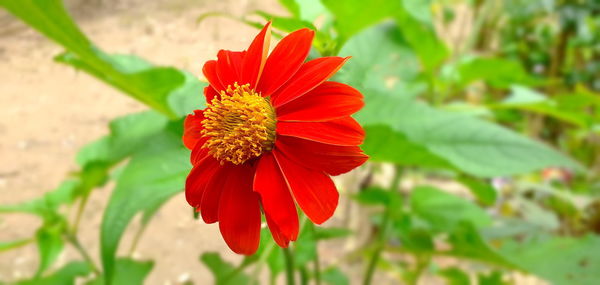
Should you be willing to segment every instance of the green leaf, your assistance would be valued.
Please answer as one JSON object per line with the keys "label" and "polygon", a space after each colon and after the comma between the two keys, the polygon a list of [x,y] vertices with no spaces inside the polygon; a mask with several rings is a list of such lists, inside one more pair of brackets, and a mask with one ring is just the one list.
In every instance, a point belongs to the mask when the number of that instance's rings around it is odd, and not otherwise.
{"label": "green leaf", "polygon": [[0,242],[0,252],[6,251],[24,246],[32,242],[34,240],[30,239],[20,239],[22,240],[18,240],[6,242]]}
{"label": "green leaf", "polygon": [[459,82],[463,87],[477,80],[482,80],[494,87],[499,88],[507,88],[514,84],[518,84],[528,86],[535,85],[539,85],[541,82],[529,75],[519,62],[508,59],[496,58],[469,58],[460,62],[457,68],[457,71],[459,75]]}
{"label": "green leaf", "polygon": [[169,118],[174,119],[180,117],[173,110],[168,101],[169,96],[186,82],[186,77],[183,72],[171,67],[154,67],[149,63],[138,57],[131,55],[121,55],[117,54],[113,55],[106,54],[98,50],[94,50],[96,59],[78,56],[72,53],[67,53],[60,55],[55,59],[59,62],[67,64],[84,71],[107,83],[158,111],[168,116]]}
{"label": "green leaf", "polygon": [[430,223],[435,230],[452,230],[459,223],[465,221],[469,222],[478,227],[482,227],[491,224],[491,219],[484,210],[480,208],[476,205],[469,201],[430,186],[419,186],[412,190],[410,201],[411,209],[416,215]]}
{"label": "green leaf", "polygon": [[165,67],[153,67],[146,62],[134,56],[114,55],[109,55],[96,48],[92,42],[83,34],[68,14],[60,0],[0,0],[0,5],[38,31],[64,47],[68,52],[59,56],[55,59],[85,71],[171,118],[177,118],[177,114],[173,112],[168,102],[168,97],[170,93],[184,83],[185,77],[183,73],[173,68]]}
{"label": "green leaf", "polygon": [[59,255],[62,251],[64,247],[64,242],[62,237],[64,228],[64,224],[59,222],[55,224],[47,224],[40,228],[36,233],[36,238],[38,247],[39,257],[40,263],[39,261],[38,269],[36,275],[39,276],[44,272],[55,262]]}
{"label": "green leaf", "polygon": [[103,217],[101,228],[101,256],[107,280],[111,280],[114,270],[115,254],[123,232],[135,214],[142,212],[146,215],[150,215],[158,209],[158,205],[162,204],[175,194],[181,191],[190,168],[189,159],[189,151],[182,146],[180,132],[167,130],[149,138],[145,145],[134,153],[131,160],[117,180],[116,187],[110,199]]}
{"label": "green leaf", "polygon": [[[116,260],[115,275],[113,280],[113,284],[141,285],[145,284],[144,281],[147,277],[153,267],[154,263],[153,261],[137,261],[132,259],[126,258],[120,258]],[[100,276],[92,281],[85,283],[88,285],[100,285],[105,284],[104,276]]]}
{"label": "green leaf", "polygon": [[299,18],[300,16],[300,7],[298,3],[294,0],[279,0],[279,3],[283,6],[291,13],[294,18]]}
{"label": "green leaf", "polygon": [[[570,123],[579,127],[590,127],[593,123],[593,117],[584,110],[590,106],[573,109],[566,109],[556,101],[547,97],[543,94],[532,89],[525,87],[516,85],[511,87],[512,94],[502,102],[495,104],[490,104],[489,107],[497,109],[514,109],[532,112],[545,115]],[[568,99],[571,100],[577,100],[574,95]],[[566,101],[561,98],[560,97],[561,102]]]}
{"label": "green leaf", "polygon": [[371,89],[385,91],[394,90],[403,97],[414,97],[426,89],[426,85],[418,81],[420,74],[420,67],[418,59],[408,44],[397,26],[389,22],[375,27],[364,30],[349,40],[340,51],[341,56],[353,56],[336,75],[336,80],[352,85],[362,91]]}
{"label": "green leaf", "polygon": [[357,193],[353,197],[356,201],[362,204],[369,205],[387,205],[390,203],[392,192],[388,190],[377,187],[370,187],[361,190]]}
{"label": "green leaf", "polygon": [[209,269],[213,274],[215,280],[214,284],[219,285],[224,285],[228,284],[233,285],[238,285],[251,284],[251,279],[245,274],[229,263],[223,260],[218,253],[205,253],[201,255],[201,260]]}
{"label": "green leaf", "polygon": [[395,18],[399,28],[404,36],[406,40],[418,56],[422,65],[426,70],[430,70],[439,66],[449,55],[449,51],[441,39],[437,35],[431,17],[430,8],[430,1],[414,0],[403,0],[400,8],[396,10]]}
{"label": "green leaf", "polygon": [[359,0],[335,1],[337,0],[322,0],[323,3],[327,8],[335,17],[335,26],[342,43],[358,32],[367,27],[375,24],[386,18],[391,16],[392,11],[399,9],[398,1],[386,0],[379,0],[369,1],[369,3]]}
{"label": "green leaf", "polygon": [[467,222],[461,222],[450,234],[448,240],[452,247],[453,248],[445,253],[458,257],[471,259],[493,264],[513,269],[519,268],[513,261],[512,259],[508,259],[506,256],[490,246],[473,225]]}
{"label": "green leaf", "polygon": [[[417,145],[426,150],[466,173],[481,177],[489,177],[511,175],[531,172],[551,166],[580,170],[584,169],[577,163],[545,145],[529,139],[502,127],[470,116],[438,110],[409,98],[396,97],[380,91],[368,90],[364,92],[366,105],[356,116],[359,122],[366,127],[384,125],[408,139],[413,145]],[[389,157],[376,156],[376,160],[403,163],[402,157],[396,155]],[[364,149],[373,149],[370,145]]]}
{"label": "green leaf", "polygon": [[488,274],[481,274],[483,273],[478,274],[478,284],[483,285],[507,285],[512,283],[510,283],[505,282],[501,279],[503,278],[502,272],[498,271],[493,271]]}
{"label": "green leaf", "polygon": [[323,240],[339,238],[346,237],[354,233],[350,230],[345,228],[337,228],[331,227],[327,228],[319,227],[315,227],[314,230],[314,238],[317,240]]}
{"label": "green leaf", "polygon": [[524,242],[510,241],[504,244],[501,250],[502,254],[508,259],[522,268],[547,280],[554,284],[572,284],[591,285],[600,283],[600,256],[596,253],[600,252],[600,237],[590,234],[579,238],[565,237],[534,238]]}
{"label": "green leaf", "polygon": [[337,267],[329,267],[321,273],[321,278],[326,284],[335,285],[346,285],[350,284],[348,277]]}
{"label": "green leaf", "polygon": [[465,272],[460,269],[456,267],[449,267],[440,271],[438,274],[444,277],[447,281],[446,285],[469,285],[470,281],[469,277]]}
{"label": "green leaf", "polygon": [[494,187],[489,182],[485,181],[481,181],[477,179],[466,176],[462,176],[457,179],[457,181],[468,187],[472,194],[476,197],[478,201],[485,205],[493,205],[497,198],[498,194]]}
{"label": "green leaf", "polygon": [[13,205],[0,205],[0,213],[7,212],[21,212],[34,214],[47,219],[51,219],[57,215],[57,210],[61,205],[73,202],[79,183],[75,180],[66,180],[58,187],[56,189],[46,193],[40,198]]}
{"label": "green leaf", "polygon": [[139,112],[141,113],[130,114],[116,119],[110,122],[110,134],[83,147],[77,155],[76,159],[80,166],[84,167],[87,164],[94,162],[104,162],[114,164],[119,162],[146,144],[150,137],[164,131],[168,121],[165,117],[154,111]]}
{"label": "green leaf", "polygon": [[48,276],[41,278],[36,278],[29,280],[20,281],[15,284],[20,285],[54,285],[58,284],[65,285],[74,285],[76,278],[85,276],[90,274],[91,270],[90,266],[86,263],[81,261],[74,261],[65,265],[60,269]]}

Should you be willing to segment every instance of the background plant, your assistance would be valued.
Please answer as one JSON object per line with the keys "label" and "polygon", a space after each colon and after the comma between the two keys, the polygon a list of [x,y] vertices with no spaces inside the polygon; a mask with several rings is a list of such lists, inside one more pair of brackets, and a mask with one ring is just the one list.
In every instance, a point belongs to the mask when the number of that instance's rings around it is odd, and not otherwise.
{"label": "background plant", "polygon": [[[326,239],[354,239],[356,229],[303,226],[300,237],[288,252],[279,250],[268,237],[263,238],[259,252],[234,266],[215,253],[201,253],[200,259],[213,273],[217,284],[256,283],[260,272],[266,268],[272,282],[285,273],[287,282],[343,284],[350,282],[344,270],[348,263],[363,259],[363,283],[371,283],[374,275],[413,285],[425,274],[442,276],[450,284],[501,284],[513,282],[513,272],[530,273],[557,284],[597,284],[600,260],[594,253],[600,250],[600,210],[598,201],[600,161],[599,114],[600,6],[592,1],[511,0],[507,1],[395,1],[321,0],[279,0],[289,13],[276,16],[260,10],[239,20],[258,27],[269,19],[281,35],[306,26],[317,31],[314,54],[353,56],[335,80],[357,87],[365,96],[366,106],[356,117],[368,132],[363,148],[372,158],[357,191],[343,191],[348,206],[370,215],[368,240],[333,264],[321,265],[317,243]],[[148,111],[115,119],[110,126],[111,133],[82,148],[76,157],[81,170],[43,197],[16,205],[0,205],[0,213],[23,212],[39,216],[43,222],[33,238],[0,243],[0,251],[36,242],[41,262],[35,275],[21,284],[42,284],[73,283],[76,277],[89,276],[89,283],[141,284],[154,262],[116,256],[121,236],[136,214],[142,214],[140,234],[162,204],[182,189],[189,169],[188,154],[181,142],[182,118],[196,108],[205,83],[187,72],[168,67],[158,67],[132,55],[109,54],[93,44],[72,21],[59,0],[0,0],[2,7],[66,49],[55,60],[90,74],[150,107]],[[106,206],[100,231],[101,264],[95,264],[77,238],[77,227],[89,196],[110,180],[116,185]],[[68,243],[81,253],[81,259],[52,272],[47,271]],[[464,28],[464,39],[444,36],[463,17],[471,17],[474,25]],[[390,185],[380,185],[371,179],[393,164],[393,176]],[[63,205],[75,208],[78,214],[72,221],[66,217]],[[457,184],[470,191],[469,195],[458,196],[451,188]],[[452,258],[451,266],[438,267],[440,258]],[[214,14],[198,15],[203,20]]]}

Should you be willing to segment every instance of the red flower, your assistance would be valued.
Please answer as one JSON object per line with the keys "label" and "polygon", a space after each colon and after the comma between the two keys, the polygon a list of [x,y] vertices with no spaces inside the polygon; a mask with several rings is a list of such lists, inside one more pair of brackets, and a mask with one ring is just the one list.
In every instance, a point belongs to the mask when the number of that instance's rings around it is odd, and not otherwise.
{"label": "red flower", "polygon": [[298,237],[299,225],[296,204],[315,224],[321,224],[332,216],[338,203],[338,192],[329,176],[345,173],[364,163],[368,158],[359,147],[364,138],[364,130],[350,115],[364,106],[361,93],[355,89],[342,83],[327,81],[343,65],[347,58],[335,57],[323,57],[305,62],[315,33],[308,29],[298,30],[283,38],[268,56],[270,37],[270,22],[256,37],[246,51],[239,52],[220,50],[216,59],[206,62],[202,70],[210,84],[204,91],[208,106],[203,110],[197,110],[185,119],[184,145],[192,150],[191,159],[193,167],[186,181],[186,199],[191,206],[197,209],[206,223],[219,222],[219,227],[225,241],[235,253],[250,254],[256,252],[259,242],[262,209],[274,239],[282,248]]}

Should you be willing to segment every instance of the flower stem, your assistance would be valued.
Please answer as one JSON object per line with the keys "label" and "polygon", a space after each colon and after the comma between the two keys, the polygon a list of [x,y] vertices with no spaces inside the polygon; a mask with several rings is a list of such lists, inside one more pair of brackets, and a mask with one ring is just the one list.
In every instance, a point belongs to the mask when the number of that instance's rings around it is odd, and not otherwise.
{"label": "flower stem", "polygon": [[[397,206],[394,199],[390,199],[390,201],[386,206],[382,222],[379,230],[376,237],[376,242],[374,250],[368,264],[363,282],[363,285],[367,285],[371,284],[375,269],[381,255],[381,253],[385,245],[387,230],[389,226],[389,222],[394,210]],[[397,190],[401,179],[401,169],[397,166],[389,191],[392,192]]]}
{"label": "flower stem", "polygon": [[289,248],[283,248],[284,257],[286,266],[286,271],[287,285],[295,285],[294,270],[294,260],[293,255],[290,251]]}
{"label": "flower stem", "polygon": [[66,233],[66,239],[71,243],[84,259],[90,266],[94,272],[95,273],[99,276],[102,275],[100,271],[89,254],[81,244],[79,240],[76,236],[71,233]]}

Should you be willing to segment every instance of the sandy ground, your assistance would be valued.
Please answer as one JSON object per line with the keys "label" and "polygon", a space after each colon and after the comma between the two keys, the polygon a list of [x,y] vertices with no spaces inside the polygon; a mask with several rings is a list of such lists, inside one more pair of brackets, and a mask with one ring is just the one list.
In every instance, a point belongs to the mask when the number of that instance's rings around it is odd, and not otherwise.
{"label": "sandy ground", "polygon": [[[0,21],[0,204],[14,203],[34,198],[55,187],[72,171],[78,170],[73,158],[79,148],[108,132],[107,123],[115,117],[146,109],[143,105],[85,74],[52,61],[52,57],[61,52],[62,48],[2,13]],[[82,0],[68,5],[84,32],[98,45],[109,52],[134,53],[157,64],[174,66],[199,75],[203,62],[215,57],[219,48],[243,50],[257,31],[239,22],[222,18],[210,18],[199,24],[195,20],[200,14],[210,11],[226,11],[238,16],[256,9],[277,12],[281,9],[275,0],[210,0],[202,1],[180,0],[172,1],[110,0],[98,1]],[[229,252],[221,238],[216,225],[206,225],[192,219],[183,195],[177,195],[162,208],[149,226],[134,255],[137,259],[156,259],[155,265],[145,284],[179,284],[191,279],[195,284],[210,284],[213,277],[199,261],[199,253],[207,251],[219,251],[229,260],[240,259]],[[32,275],[38,263],[37,252],[34,244],[20,249],[0,254],[0,280],[7,281],[22,279]],[[82,242],[98,262],[98,231],[103,210],[110,193],[109,188],[96,191],[92,196],[85,213],[80,233]],[[2,215],[0,219],[0,241],[8,241],[32,236],[39,223],[35,218],[23,215]],[[57,267],[80,256],[69,246],[60,257]],[[121,244],[120,253],[127,253],[131,238],[131,233]],[[131,225],[129,232],[135,231],[136,225]]]}

